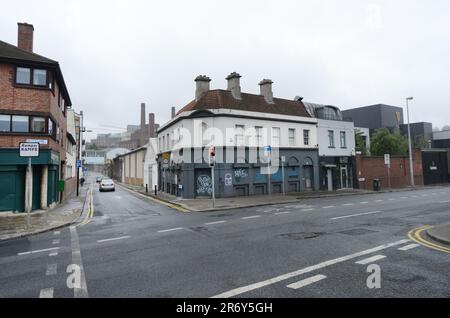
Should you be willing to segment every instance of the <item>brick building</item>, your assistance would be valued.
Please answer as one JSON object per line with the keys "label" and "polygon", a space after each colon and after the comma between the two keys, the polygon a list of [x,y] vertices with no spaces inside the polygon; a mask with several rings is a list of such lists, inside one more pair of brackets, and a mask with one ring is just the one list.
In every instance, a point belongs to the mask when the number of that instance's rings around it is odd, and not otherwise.
{"label": "brick building", "polygon": [[[18,47],[0,40],[0,211],[23,211],[31,204],[33,209],[45,209],[62,199],[65,195],[58,192],[58,181],[65,179],[65,172],[67,132],[66,121],[67,109],[71,107],[71,100],[58,62],[34,53],[33,48],[33,26],[25,23],[18,23]],[[27,168],[27,159],[19,156],[19,143],[28,141],[40,143],[40,156],[32,159],[32,168],[30,172]],[[24,192],[29,190],[33,192],[33,202],[27,202]],[[31,184],[26,183],[28,174],[32,176]]]}

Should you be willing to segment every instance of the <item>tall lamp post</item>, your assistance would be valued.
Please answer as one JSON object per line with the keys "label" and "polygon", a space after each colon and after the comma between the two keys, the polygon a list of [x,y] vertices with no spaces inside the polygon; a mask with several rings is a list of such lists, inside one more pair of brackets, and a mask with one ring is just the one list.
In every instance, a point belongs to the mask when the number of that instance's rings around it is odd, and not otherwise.
{"label": "tall lamp post", "polygon": [[411,184],[412,187],[415,187],[414,176],[413,162],[412,153],[411,131],[410,127],[409,108],[409,101],[413,101],[413,97],[407,97],[406,100],[407,111],[408,131],[409,154],[409,159]]}

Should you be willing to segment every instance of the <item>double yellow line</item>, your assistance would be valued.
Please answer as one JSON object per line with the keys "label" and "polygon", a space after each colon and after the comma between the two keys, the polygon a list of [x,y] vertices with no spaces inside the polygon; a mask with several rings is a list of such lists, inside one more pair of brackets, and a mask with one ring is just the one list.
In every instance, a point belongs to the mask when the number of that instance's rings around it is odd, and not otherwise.
{"label": "double yellow line", "polygon": [[83,221],[79,226],[83,226],[89,223],[93,217],[94,216],[93,199],[93,192],[92,187],[89,191],[89,192],[87,195],[89,196],[88,203],[88,214],[87,212],[86,217]]}
{"label": "double yellow line", "polygon": [[432,226],[426,225],[409,231],[408,236],[411,240],[417,243],[430,248],[436,250],[447,253],[450,253],[450,248],[442,246],[430,241],[423,238],[421,234],[425,231],[432,228]]}

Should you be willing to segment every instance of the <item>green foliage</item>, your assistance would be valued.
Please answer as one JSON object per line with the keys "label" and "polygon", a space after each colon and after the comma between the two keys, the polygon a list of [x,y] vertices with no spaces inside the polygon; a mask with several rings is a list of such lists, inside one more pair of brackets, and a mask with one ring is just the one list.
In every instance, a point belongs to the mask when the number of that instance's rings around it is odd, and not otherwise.
{"label": "green foliage", "polygon": [[372,137],[371,146],[371,151],[372,155],[379,156],[383,156],[384,154],[397,155],[406,155],[408,151],[408,143],[406,138],[398,131],[392,135],[387,128],[383,128],[376,131]]}
{"label": "green foliage", "polygon": [[367,146],[365,140],[364,136],[363,138],[363,133],[359,131],[358,130],[355,134],[356,151],[360,151],[364,157],[368,155],[368,151]]}

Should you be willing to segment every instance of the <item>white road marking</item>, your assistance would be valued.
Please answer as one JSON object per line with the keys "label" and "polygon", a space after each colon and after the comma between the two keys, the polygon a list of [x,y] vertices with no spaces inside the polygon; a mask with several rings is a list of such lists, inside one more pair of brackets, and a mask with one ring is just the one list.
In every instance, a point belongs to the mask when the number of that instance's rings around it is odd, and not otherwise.
{"label": "white road marking", "polygon": [[54,235],[60,235],[60,231],[56,231],[55,230]]}
{"label": "white road marking", "polygon": [[397,199],[393,198],[390,198],[389,201],[395,201]]}
{"label": "white road marking", "polygon": [[408,245],[407,245],[398,249],[398,250],[405,251],[421,246],[418,244],[410,244]]}
{"label": "white road marking", "polygon": [[357,264],[364,265],[376,262],[377,261],[386,258],[386,256],[382,255],[375,255],[375,256],[368,258],[364,259],[360,261],[354,262]]}
{"label": "white road marking", "polygon": [[98,244],[99,243],[114,241],[118,240],[127,239],[131,237],[129,236],[123,236],[121,237],[111,238],[109,239],[97,240]]}
{"label": "white road marking", "polygon": [[285,274],[263,281],[252,284],[234,289],[217,295],[211,298],[228,298],[270,285],[310,272],[343,262],[359,257],[370,254],[392,247],[404,244],[411,241],[409,239],[405,239],[399,241],[385,244],[360,252],[327,261],[295,271]]}
{"label": "white road marking", "polygon": [[384,202],[384,200],[376,200],[373,202]]}
{"label": "white road marking", "polygon": [[439,195],[436,193],[432,193],[433,196]]}
{"label": "white road marking", "polygon": [[370,202],[363,201],[365,202],[360,202],[360,204],[368,204]]}
{"label": "white road marking", "polygon": [[42,289],[40,292],[39,298],[53,298],[54,289],[52,288],[48,288],[46,289]]}
{"label": "white road marking", "polygon": [[58,255],[58,252],[51,252],[49,255],[49,257],[53,257]]}
{"label": "white road marking", "polygon": [[449,203],[450,201],[450,200],[446,200],[448,201],[443,201],[439,202],[440,204]]}
{"label": "white road marking", "polygon": [[327,206],[323,207],[323,209],[326,209],[335,208],[335,206]]}
{"label": "white road marking", "polygon": [[175,228],[164,230],[156,231],[159,233],[163,233],[170,232],[174,231],[181,230],[184,228],[178,227],[180,228]]}
{"label": "white road marking", "polygon": [[325,275],[317,275],[300,281],[286,286],[289,288],[294,289],[298,289],[312,284],[327,278]]}
{"label": "white road marking", "polygon": [[372,212],[368,212],[355,214],[343,216],[332,218],[330,219],[332,220],[336,220],[348,218],[367,215],[379,213],[383,212],[381,211],[374,211]]}
{"label": "white road marking", "polygon": [[88,293],[85,275],[84,268],[82,262],[81,254],[76,226],[71,226],[70,229],[71,236],[72,258],[72,264],[78,265],[80,272],[80,286],[74,288],[74,298],[89,298]]}
{"label": "white road marking", "polygon": [[60,244],[60,240],[58,239],[54,240],[53,240],[52,244],[55,245],[56,245]]}
{"label": "white road marking", "polygon": [[400,197],[400,199],[408,199],[408,197]]}
{"label": "white road marking", "polygon": [[215,222],[205,223],[205,225],[213,225],[226,223],[228,221],[219,221]]}
{"label": "white road marking", "polygon": [[302,209],[301,212],[303,212],[312,211],[316,209],[314,208],[310,208],[308,209]]}
{"label": "white road marking", "polygon": [[51,248],[38,250],[31,251],[19,253],[17,255],[19,256],[33,254],[43,252],[47,252],[57,250],[60,248],[58,247],[53,247],[55,248]]}
{"label": "white road marking", "polygon": [[273,215],[281,215],[288,214],[292,213],[287,211],[285,212],[278,212]]}
{"label": "white road marking", "polygon": [[243,217],[242,220],[246,220],[251,219],[259,218],[262,216],[258,215],[254,215],[256,216]]}
{"label": "white road marking", "polygon": [[46,276],[56,275],[57,273],[57,264],[49,264],[47,265]]}
{"label": "white road marking", "polygon": [[351,206],[355,204],[352,203],[346,203],[348,204],[343,204],[343,206]]}

